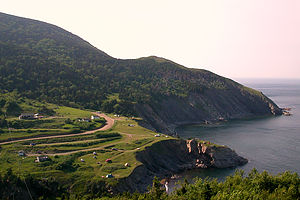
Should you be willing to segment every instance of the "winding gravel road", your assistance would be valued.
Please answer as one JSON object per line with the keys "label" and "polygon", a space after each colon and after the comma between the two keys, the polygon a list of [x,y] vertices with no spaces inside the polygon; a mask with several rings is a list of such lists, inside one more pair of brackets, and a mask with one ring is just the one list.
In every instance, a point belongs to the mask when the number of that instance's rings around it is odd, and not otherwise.
{"label": "winding gravel road", "polygon": [[68,137],[75,136],[86,135],[94,133],[98,131],[102,131],[107,130],[113,127],[115,120],[112,118],[111,118],[104,114],[92,113],[94,114],[100,117],[101,117],[105,118],[106,122],[106,125],[101,128],[94,130],[88,131],[81,133],[71,134],[59,135],[47,136],[41,137],[37,137],[22,139],[16,139],[11,141],[1,142],[0,145],[8,144],[13,143],[25,141],[30,141],[35,140],[46,139],[57,138]]}

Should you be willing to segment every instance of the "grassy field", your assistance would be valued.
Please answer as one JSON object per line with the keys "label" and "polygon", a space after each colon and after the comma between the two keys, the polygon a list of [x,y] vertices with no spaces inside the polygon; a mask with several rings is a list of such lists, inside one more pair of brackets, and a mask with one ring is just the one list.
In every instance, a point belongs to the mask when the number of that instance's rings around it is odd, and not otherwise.
{"label": "grassy field", "polygon": [[82,110],[74,108],[62,106],[58,106],[60,107],[56,107],[54,110],[57,114],[59,116],[63,117],[67,117],[71,119],[84,118],[89,118],[91,116],[91,112],[90,111]]}
{"label": "grassy field", "polygon": [[[153,135],[158,134],[142,127],[133,119],[121,116],[108,115],[109,117],[114,118],[115,122],[112,128],[108,130],[95,132],[90,134],[82,135],[76,135],[69,137],[52,138],[44,139],[35,139],[35,137],[42,135],[54,135],[67,133],[74,129],[65,129],[59,127],[65,125],[65,119],[75,120],[79,118],[91,117],[91,111],[87,111],[65,107],[53,107],[56,113],[57,118],[46,126],[41,119],[41,124],[37,124],[33,128],[27,129],[13,129],[10,133],[6,130],[0,134],[0,141],[25,137],[29,137],[33,140],[21,141],[9,144],[1,145],[0,154],[0,174],[5,173],[7,169],[11,168],[14,172],[20,176],[24,176],[30,174],[38,178],[54,178],[59,181],[68,184],[72,184],[76,189],[76,184],[83,184],[90,180],[102,180],[110,182],[129,175],[138,166],[142,164],[136,160],[135,155],[137,151],[140,151],[158,141],[171,139],[173,138],[163,135],[156,137]],[[47,155],[49,160],[37,163],[35,161],[37,155]],[[111,179],[106,178],[106,175],[112,173],[115,178]],[[27,156],[19,156],[18,151],[24,151]],[[46,129],[54,126],[57,125],[57,129]],[[111,163],[105,161],[110,158]],[[35,143],[34,147],[29,144]],[[130,166],[125,166],[126,162]]]}
{"label": "grassy field", "polygon": [[41,118],[28,120],[20,120],[15,116],[7,116],[6,120],[8,124],[0,129],[0,143],[2,142],[19,139],[28,138],[57,135],[63,135],[67,134],[83,132],[89,130],[100,128],[105,125],[105,119],[96,120],[88,122],[83,121],[79,121],[79,119],[83,119],[90,118],[93,113],[87,110],[83,110],[62,106],[58,106],[51,104],[44,104],[33,101],[29,103],[27,99],[25,104],[24,102],[18,104],[22,111],[23,112],[34,113],[38,113],[39,109],[43,108],[42,110],[50,111],[53,114],[49,115],[45,115]]}

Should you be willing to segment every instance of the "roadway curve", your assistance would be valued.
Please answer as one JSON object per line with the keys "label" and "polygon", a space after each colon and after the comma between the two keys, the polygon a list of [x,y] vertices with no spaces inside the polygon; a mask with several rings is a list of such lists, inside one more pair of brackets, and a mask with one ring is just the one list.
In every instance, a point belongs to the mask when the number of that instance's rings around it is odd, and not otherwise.
{"label": "roadway curve", "polygon": [[47,136],[41,137],[37,137],[22,139],[16,139],[12,141],[1,142],[0,145],[8,144],[13,143],[25,141],[30,141],[35,140],[46,139],[57,138],[68,137],[75,136],[86,135],[94,133],[98,131],[102,131],[107,130],[113,127],[115,120],[112,118],[111,118],[104,114],[92,113],[94,114],[100,117],[101,117],[105,118],[106,122],[106,125],[98,129],[93,130],[84,132],[82,133],[71,134],[59,135]]}

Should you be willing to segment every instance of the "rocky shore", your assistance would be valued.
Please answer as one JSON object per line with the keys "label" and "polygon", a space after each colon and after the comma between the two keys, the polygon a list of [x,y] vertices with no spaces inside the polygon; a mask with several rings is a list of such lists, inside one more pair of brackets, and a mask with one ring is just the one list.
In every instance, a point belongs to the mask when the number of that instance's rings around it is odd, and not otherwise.
{"label": "rocky shore", "polygon": [[154,176],[161,178],[169,177],[173,174],[188,170],[200,168],[208,168],[212,167],[219,168],[223,168],[234,167],[246,164],[248,160],[240,156],[234,151],[228,147],[212,144],[208,142],[194,140],[178,140],[172,139],[156,143],[142,151],[136,153],[136,159],[143,164],[135,169],[129,177],[120,180],[119,183],[115,189],[119,192],[128,191],[134,192],[135,191],[145,192],[150,184],[151,185]]}
{"label": "rocky shore", "polygon": [[200,94],[194,93],[183,99],[174,96],[165,98],[160,101],[159,104],[135,104],[135,110],[138,116],[144,119],[143,123],[139,124],[146,128],[174,136],[176,133],[175,129],[179,126],[189,124],[201,124],[207,122],[215,123],[215,122],[227,120],[252,118],[259,117],[277,115],[281,115],[282,111],[273,101],[258,91],[252,94],[246,90],[241,93],[240,88],[233,88],[226,90],[219,91],[221,90],[210,89]]}

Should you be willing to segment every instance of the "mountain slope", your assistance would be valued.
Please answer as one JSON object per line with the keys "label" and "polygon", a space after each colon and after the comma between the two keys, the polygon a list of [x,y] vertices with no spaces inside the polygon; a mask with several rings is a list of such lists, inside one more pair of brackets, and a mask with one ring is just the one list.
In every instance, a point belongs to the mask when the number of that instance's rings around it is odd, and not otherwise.
{"label": "mountain slope", "polygon": [[76,36],[58,27],[43,22],[22,18],[0,13],[0,90],[9,92],[15,90],[26,97],[75,107],[83,107],[103,110],[107,112],[112,112],[129,115],[138,115],[146,121],[145,125],[156,130],[170,133],[174,132],[174,127],[180,124],[202,122],[206,120],[216,120],[220,118],[231,119],[265,115],[280,114],[281,110],[269,99],[259,92],[245,87],[235,82],[204,70],[186,68],[166,59],[155,57],[123,60],[113,58],[92,46],[87,42]]}

